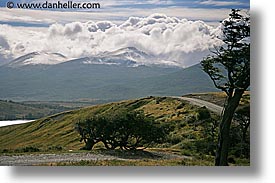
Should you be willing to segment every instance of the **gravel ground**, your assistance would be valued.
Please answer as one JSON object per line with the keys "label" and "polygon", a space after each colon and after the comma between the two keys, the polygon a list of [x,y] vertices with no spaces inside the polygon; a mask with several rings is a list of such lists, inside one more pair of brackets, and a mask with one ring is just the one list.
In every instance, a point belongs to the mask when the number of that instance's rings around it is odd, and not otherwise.
{"label": "gravel ground", "polygon": [[[121,158],[109,155],[96,154],[90,153],[64,153],[62,154],[36,154],[24,155],[0,156],[0,165],[3,166],[26,166],[37,165],[45,163],[67,162],[75,162],[83,160],[124,160],[126,161],[132,158],[127,157],[128,158]],[[182,159],[191,158],[189,157],[172,154],[157,152],[152,153],[158,158],[155,159]],[[141,157],[139,158],[133,158],[134,159],[141,159]]]}
{"label": "gravel ground", "polygon": [[63,154],[40,154],[36,155],[32,154],[28,155],[5,156],[0,156],[0,165],[5,166],[20,166],[33,165],[45,163],[56,162],[80,161],[83,160],[115,160],[113,159],[122,160],[126,160],[124,159],[106,155],[95,154],[89,153],[65,153]]}

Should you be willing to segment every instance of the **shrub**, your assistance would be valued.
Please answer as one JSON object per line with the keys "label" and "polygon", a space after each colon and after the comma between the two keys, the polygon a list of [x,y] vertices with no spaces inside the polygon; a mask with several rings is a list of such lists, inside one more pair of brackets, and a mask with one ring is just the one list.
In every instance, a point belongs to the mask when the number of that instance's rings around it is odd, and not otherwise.
{"label": "shrub", "polygon": [[205,120],[211,118],[211,116],[209,111],[206,107],[202,107],[200,108],[196,111],[197,113],[197,117],[196,115],[197,120]]}
{"label": "shrub", "polygon": [[182,141],[182,137],[178,135],[172,135],[168,138],[168,142],[172,144],[173,145],[180,143]]}
{"label": "shrub", "polygon": [[186,104],[183,102],[182,102],[175,108],[178,109],[182,109]]}
{"label": "shrub", "polygon": [[48,147],[48,150],[53,151],[62,151],[63,149],[63,147],[61,146],[52,146]]}
{"label": "shrub", "polygon": [[31,146],[28,146],[26,147],[14,149],[16,150],[14,152],[18,153],[27,152],[38,152],[41,150],[39,148]]}

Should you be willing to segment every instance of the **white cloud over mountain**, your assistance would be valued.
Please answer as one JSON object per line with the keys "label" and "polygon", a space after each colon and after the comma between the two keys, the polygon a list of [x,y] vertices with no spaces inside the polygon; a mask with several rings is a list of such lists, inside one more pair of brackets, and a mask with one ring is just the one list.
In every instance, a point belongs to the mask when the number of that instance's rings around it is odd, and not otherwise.
{"label": "white cloud over mountain", "polygon": [[69,58],[77,58],[99,54],[108,51],[112,51],[127,47],[134,47],[158,58],[155,60],[148,60],[147,63],[158,62],[155,64],[163,64],[176,65],[186,67],[197,63],[205,56],[209,53],[209,49],[216,45],[221,44],[219,40],[215,38],[219,32],[220,27],[214,28],[201,21],[189,21],[186,19],[181,19],[174,17],[169,17],[163,14],[154,14],[144,18],[136,17],[129,17],[129,19],[120,25],[115,24],[109,21],[100,21],[96,22],[90,21],[83,23],[79,22],[75,22],[64,24],[60,24],[56,23],[47,28],[38,28],[16,27],[5,25],[0,25],[0,58],[14,58],[34,51],[45,52],[59,53]]}

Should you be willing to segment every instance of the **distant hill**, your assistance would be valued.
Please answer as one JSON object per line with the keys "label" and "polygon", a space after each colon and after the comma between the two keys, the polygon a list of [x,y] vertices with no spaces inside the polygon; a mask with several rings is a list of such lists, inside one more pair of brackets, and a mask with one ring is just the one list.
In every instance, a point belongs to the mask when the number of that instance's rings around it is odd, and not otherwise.
{"label": "distant hill", "polygon": [[25,119],[36,119],[67,110],[71,109],[70,108],[62,106],[57,105],[37,104],[27,104],[10,101],[6,101],[0,100],[0,120],[6,120]]}
{"label": "distant hill", "polygon": [[75,101],[32,101],[16,102],[9,100],[0,100],[0,122],[1,120],[5,120],[32,119],[37,119],[58,113],[65,111],[71,110],[94,105],[105,103],[109,102],[110,101],[103,100],[81,99],[83,100]]}
{"label": "distant hill", "polygon": [[143,97],[153,95],[179,95],[196,92],[203,92],[216,91],[208,76],[201,70],[200,65],[196,65],[189,68],[184,69],[176,67],[142,66],[133,67],[128,65],[131,62],[125,62],[121,65],[93,64],[83,64],[83,60],[79,59],[55,65],[29,65],[17,67],[12,67],[4,66],[0,67],[0,83],[1,87],[0,94],[0,98],[19,101],[34,100],[72,100],[84,98],[90,98],[116,101],[126,99]]}

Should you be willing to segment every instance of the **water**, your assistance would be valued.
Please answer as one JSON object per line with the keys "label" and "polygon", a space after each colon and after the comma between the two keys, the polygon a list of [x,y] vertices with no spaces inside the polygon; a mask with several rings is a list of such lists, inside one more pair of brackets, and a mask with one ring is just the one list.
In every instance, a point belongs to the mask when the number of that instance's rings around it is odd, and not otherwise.
{"label": "water", "polygon": [[36,120],[8,120],[6,121],[0,121],[0,127],[5,126],[7,126],[17,124],[21,124],[31,122]]}

